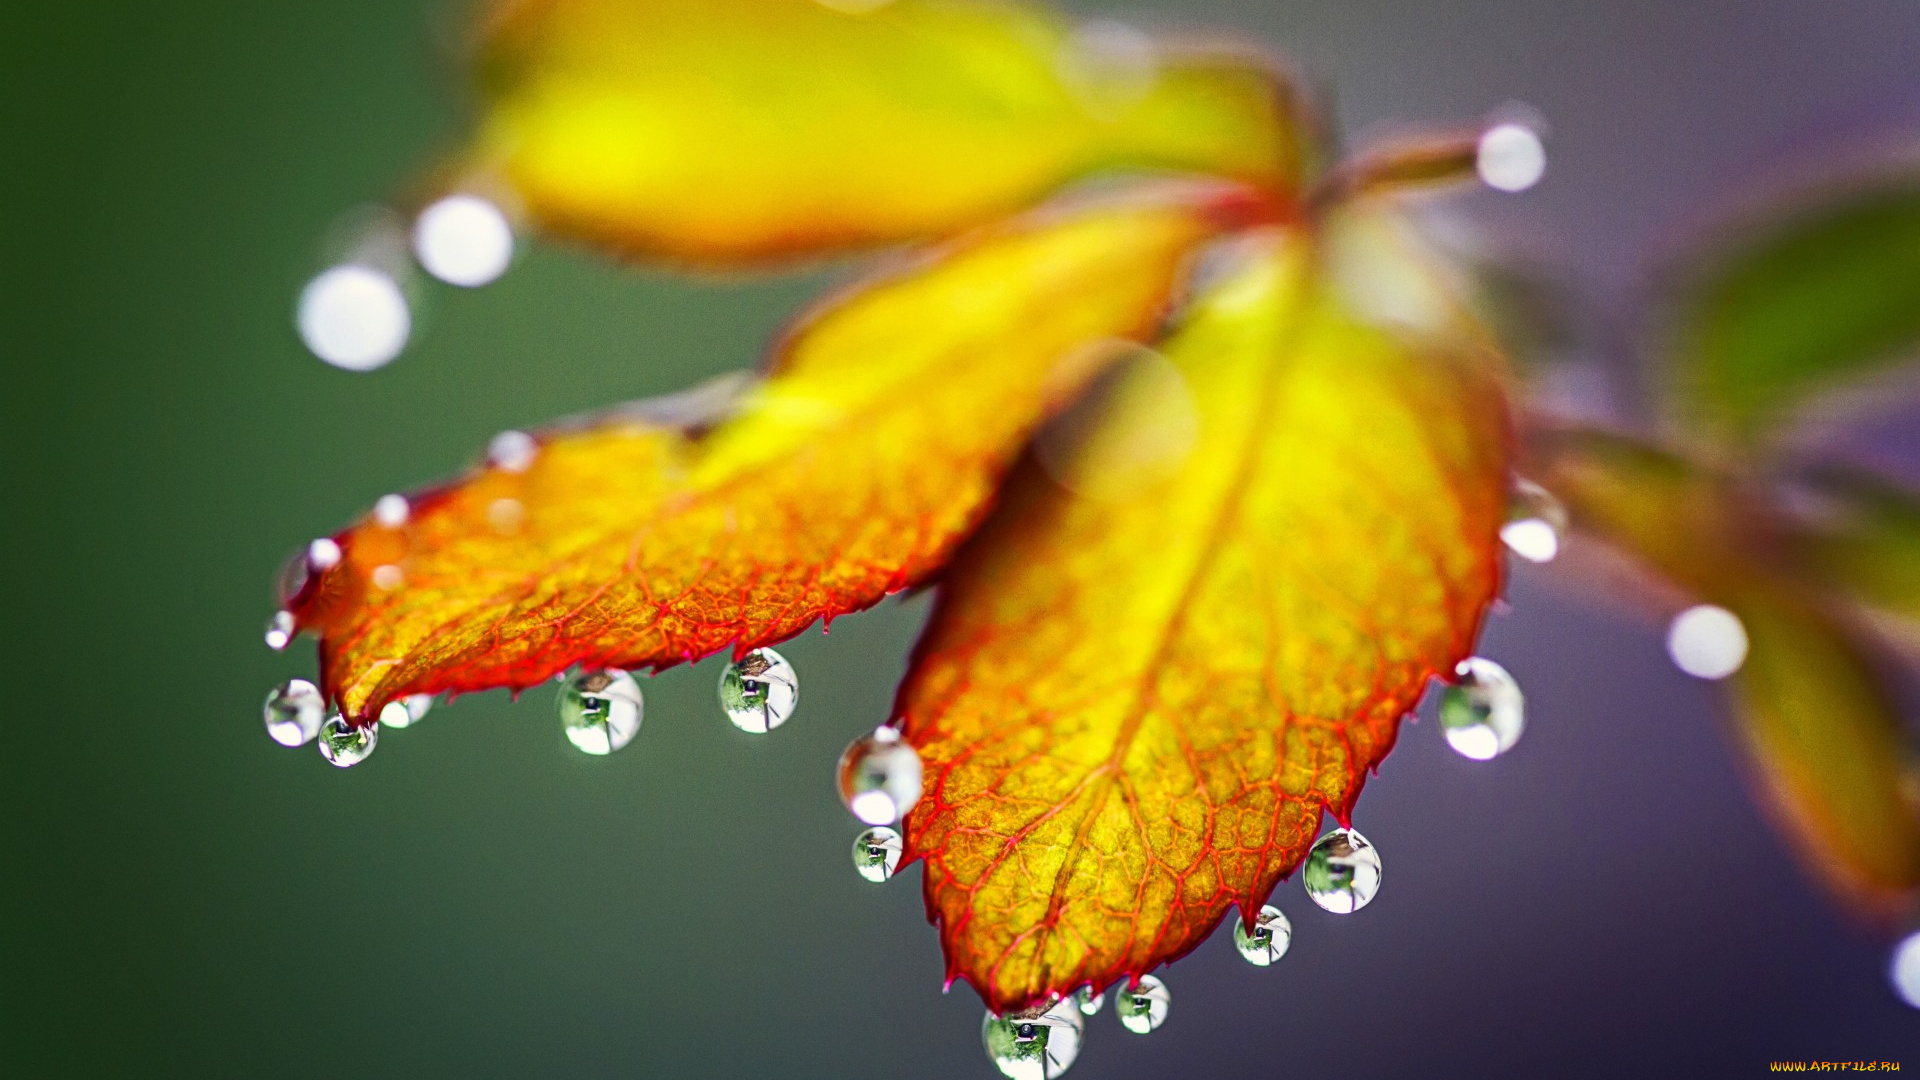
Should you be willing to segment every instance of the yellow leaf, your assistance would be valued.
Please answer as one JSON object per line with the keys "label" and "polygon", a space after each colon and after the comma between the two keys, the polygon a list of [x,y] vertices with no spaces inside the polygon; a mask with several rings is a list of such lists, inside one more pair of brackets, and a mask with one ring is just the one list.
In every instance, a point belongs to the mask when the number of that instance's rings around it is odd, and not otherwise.
{"label": "yellow leaf", "polygon": [[537,222],[551,232],[627,253],[707,263],[750,262],[948,234],[1017,209],[1066,181],[1103,169],[1154,168],[1196,171],[1250,182],[1284,196],[1302,167],[1299,126],[1288,86],[1262,61],[1234,53],[1175,51],[1110,26],[1080,32],[1041,9],[999,0],[909,0],[855,5],[803,0],[517,0],[502,5],[486,24],[481,66],[485,110],[477,141],[459,167],[505,181]]}
{"label": "yellow leaf", "polygon": [[[1499,579],[1497,538],[1508,488],[1505,398],[1477,344],[1394,332],[1355,316],[1305,234],[1273,231],[1250,240],[1244,265],[1208,294],[1163,348],[1192,405],[1191,447],[1175,468],[1140,447],[1186,428],[1156,420],[1145,402],[1167,399],[1166,368],[1140,367],[1152,392],[1110,391],[1108,422],[1057,456],[1081,492],[1066,491],[1032,461],[1013,477],[1003,504],[956,558],[898,704],[900,723],[925,760],[928,791],[907,822],[909,853],[926,861],[926,890],[953,976],[966,979],[999,1011],[1145,971],[1196,946],[1234,904],[1250,914],[1306,853],[1324,808],[1343,819],[1429,679],[1468,653]],[[1083,490],[1110,462],[1132,479]]]}
{"label": "yellow leaf", "polygon": [[1071,395],[1112,353],[1088,343],[1150,336],[1163,318],[1192,249],[1240,221],[1251,206],[1241,190],[1193,183],[1038,215],[1000,228],[862,288],[807,320],[783,347],[768,377],[735,396],[718,415],[673,418],[659,408],[620,411],[586,428],[497,440],[492,463],[450,487],[415,498],[403,522],[371,517],[335,538],[344,557],[308,581],[292,607],[301,628],[321,635],[323,687],[352,718],[372,718],[385,702],[414,693],[531,686],[572,665],[657,668],[733,646],[740,651],[793,635],[817,619],[863,608],[934,571],[982,514],[1004,470],[1035,423]]}

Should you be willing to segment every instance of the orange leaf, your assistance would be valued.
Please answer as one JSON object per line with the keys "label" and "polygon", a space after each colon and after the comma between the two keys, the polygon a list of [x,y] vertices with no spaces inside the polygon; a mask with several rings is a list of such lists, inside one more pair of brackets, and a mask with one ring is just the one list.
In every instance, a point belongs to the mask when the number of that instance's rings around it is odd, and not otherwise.
{"label": "orange leaf", "polygon": [[[1261,234],[1244,266],[1209,294],[1164,347],[1170,368],[1148,361],[1132,376],[1157,389],[1103,393],[1106,416],[1064,449],[1038,451],[1076,491],[1065,491],[1032,461],[1012,478],[1001,506],[956,558],[896,710],[926,765],[927,791],[906,822],[910,856],[925,859],[928,912],[939,922],[950,976],[966,979],[1000,1012],[1144,972],[1195,947],[1234,904],[1249,915],[1306,853],[1324,808],[1343,820],[1429,678],[1467,653],[1498,582],[1497,537],[1508,490],[1505,403],[1482,350],[1466,339],[1412,338],[1360,319],[1344,303],[1311,240],[1298,233]],[[1169,379],[1185,385],[1192,424],[1166,423]]]}
{"label": "orange leaf", "polygon": [[506,182],[538,223],[556,233],[629,253],[712,263],[764,260],[948,234],[1018,209],[1066,181],[1103,168],[1167,168],[1246,180],[1282,194],[1301,167],[1298,126],[1287,86],[1265,62],[1233,53],[1159,51],[1149,39],[1109,30],[1081,33],[1038,8],[977,0],[894,0],[886,4],[794,0],[513,0],[487,22],[480,66],[486,111],[476,143],[458,167]]}
{"label": "orange leaf", "polygon": [[730,400],[725,419],[691,431],[658,410],[627,410],[580,429],[502,442],[494,464],[443,490],[415,500],[405,523],[393,528],[373,516],[336,538],[344,557],[306,583],[293,608],[301,628],[321,634],[323,686],[351,717],[367,718],[403,694],[531,686],[575,663],[622,668],[666,666],[730,646],[743,650],[792,635],[817,619],[865,607],[934,571],[981,515],[1003,471],[1031,427],[1110,354],[1086,343],[1154,332],[1182,275],[1184,256],[1248,210],[1245,193],[1220,186],[1178,185],[1146,195],[1056,211],[998,229],[827,306],[784,344],[769,377]]}

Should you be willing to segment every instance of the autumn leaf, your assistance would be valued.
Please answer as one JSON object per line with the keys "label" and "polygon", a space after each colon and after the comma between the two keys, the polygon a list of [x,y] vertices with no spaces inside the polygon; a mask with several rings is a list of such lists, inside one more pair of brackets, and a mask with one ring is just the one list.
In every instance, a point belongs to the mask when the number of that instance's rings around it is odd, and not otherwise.
{"label": "autumn leaf", "polygon": [[1745,662],[1732,677],[1734,731],[1761,802],[1820,883],[1861,910],[1883,912],[1900,908],[1920,884],[1920,820],[1898,707],[1867,639],[1824,599],[1821,566],[1808,561],[1792,525],[1740,483],[1623,436],[1576,430],[1543,432],[1529,441],[1536,471],[1566,502],[1583,532],[1627,554],[1693,600],[1723,607],[1738,617],[1749,644]]}
{"label": "autumn leaf", "polygon": [[[1202,299],[1163,348],[1167,360],[1137,367],[1150,392],[1110,389],[1103,421],[1049,455],[1035,454],[1010,481],[1002,505],[955,559],[897,705],[898,722],[926,762],[927,792],[906,823],[909,857],[924,859],[928,911],[938,921],[949,968],[1001,1012],[1143,972],[1194,949],[1234,905],[1249,916],[1311,845],[1323,809],[1343,820],[1428,680],[1467,655],[1500,579],[1496,539],[1508,492],[1505,395],[1478,341],[1373,324],[1349,305],[1318,236],[1292,230],[1261,233],[1246,243],[1243,264]],[[1190,402],[1192,427],[1166,424],[1169,371]]]}
{"label": "autumn leaf", "polygon": [[1235,51],[1171,49],[1107,23],[1078,29],[1041,8],[976,0],[896,0],[882,5],[791,0],[511,0],[485,21],[479,64],[484,110],[474,144],[447,169],[455,183],[477,176],[506,184],[545,231],[623,252],[710,264],[751,262],[949,234],[1020,209],[1065,182],[1102,169],[1172,169],[1246,181],[1284,200],[1305,165],[1291,89],[1267,62]]}
{"label": "autumn leaf", "polygon": [[793,635],[817,619],[863,608],[929,575],[975,523],[1027,433],[1115,353],[1109,342],[1152,335],[1181,284],[1188,255],[1207,240],[1265,210],[1238,188],[1182,184],[1053,210],[995,229],[865,286],[806,320],[780,349],[768,375],[690,425],[658,410],[624,410],[576,429],[497,440],[492,462],[453,486],[415,498],[403,520],[377,513],[335,538],[341,558],[308,580],[292,607],[301,629],[320,634],[323,687],[351,718],[367,719],[404,694],[531,686],[574,664],[624,668],[665,666],[730,647],[740,651]]}

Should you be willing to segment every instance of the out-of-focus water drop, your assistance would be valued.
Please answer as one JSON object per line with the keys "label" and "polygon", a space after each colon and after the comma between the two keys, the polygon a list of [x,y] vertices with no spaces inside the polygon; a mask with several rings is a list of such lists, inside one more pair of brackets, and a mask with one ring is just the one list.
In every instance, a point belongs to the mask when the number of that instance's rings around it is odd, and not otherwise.
{"label": "out-of-focus water drop", "polygon": [[303,290],[298,303],[297,325],[304,343],[315,356],[332,365],[350,371],[368,371],[386,365],[404,349],[412,330],[409,306],[399,283],[390,274],[366,265],[348,264],[333,267],[316,276]]}
{"label": "out-of-focus water drop", "polygon": [[373,514],[375,521],[385,528],[396,529],[406,525],[410,516],[410,505],[406,497],[396,494],[389,494],[381,497],[374,505]]}
{"label": "out-of-focus water drop", "polygon": [[1161,62],[1158,49],[1152,37],[1134,26],[1113,19],[1093,19],[1077,26],[1064,42],[1056,59],[1056,70],[1063,84],[1083,109],[1098,119],[1114,120],[1147,97],[1152,91],[1160,73]]}
{"label": "out-of-focus water drop", "polygon": [[515,245],[513,230],[506,214],[493,202],[472,194],[451,194],[429,205],[416,218],[412,235],[413,250],[421,266],[438,279],[454,285],[471,288],[486,285],[501,276],[511,263]]}
{"label": "out-of-focus water drop", "polygon": [[1244,959],[1257,966],[1269,966],[1283,957],[1290,947],[1292,931],[1290,922],[1283,912],[1270,904],[1260,909],[1251,928],[1243,921],[1236,923],[1234,936],[1237,950]]}
{"label": "out-of-focus water drop", "polygon": [[1705,680],[1721,680],[1733,674],[1743,665],[1749,647],[1749,641],[1743,623],[1733,612],[1718,606],[1703,604],[1687,609],[1674,618],[1668,629],[1667,646],[1671,660],[1685,673]]}
{"label": "out-of-focus water drop", "polygon": [[1093,992],[1090,987],[1083,986],[1075,992],[1072,999],[1076,1004],[1082,1014],[1089,1017],[1096,1015],[1101,1011],[1105,1001],[1105,991]]}
{"label": "out-of-focus water drop", "polygon": [[338,564],[343,556],[342,550],[334,540],[325,537],[312,540],[307,550],[306,563],[312,572],[323,572],[332,568]]}
{"label": "out-of-focus water drop", "polygon": [[1456,666],[1457,682],[1444,690],[1439,707],[1439,723],[1449,745],[1460,754],[1474,760],[1489,760],[1504,753],[1515,745],[1524,728],[1524,697],[1516,681],[1501,665],[1481,657],[1470,657]]}
{"label": "out-of-focus water drop", "polygon": [[403,729],[411,726],[423,718],[430,710],[434,702],[434,696],[430,694],[415,694],[390,702],[384,706],[379,717],[379,723],[382,728],[394,728]]}
{"label": "out-of-focus water drop", "polygon": [[299,747],[314,739],[318,734],[325,719],[326,701],[314,683],[301,679],[293,679],[282,683],[270,692],[264,703],[263,716],[267,732],[275,742],[288,747]]}
{"label": "out-of-focus water drop", "polygon": [[283,610],[275,612],[268,621],[264,636],[265,644],[275,652],[284,651],[291,642],[296,630],[296,622],[291,612]]}
{"label": "out-of-focus water drop", "polygon": [[903,740],[897,729],[883,725],[870,734],[855,740],[842,755],[838,768],[838,783],[843,800],[855,817],[871,825],[892,824],[901,819],[921,796],[923,779],[922,764],[917,752]]}
{"label": "out-of-focus water drop", "polygon": [[1350,829],[1335,829],[1321,836],[1310,849],[1304,865],[1303,880],[1308,896],[1321,908],[1334,913],[1352,913],[1366,906],[1377,894],[1382,879],[1382,866],[1377,850],[1359,833]]}
{"label": "out-of-focus water drop", "polygon": [[1903,1002],[1916,1009],[1920,1009],[1920,932],[1914,932],[1897,944],[1890,957],[1889,976],[1891,985]]}
{"label": "out-of-focus water drop", "polygon": [[538,443],[530,434],[516,430],[508,430],[498,434],[490,441],[487,452],[487,461],[493,466],[509,473],[522,473],[531,467],[538,454]]}
{"label": "out-of-focus water drop", "polygon": [[1518,123],[1508,122],[1494,125],[1482,134],[1478,144],[1476,163],[1478,173],[1484,183],[1500,191],[1516,193],[1530,189],[1542,179],[1547,165],[1545,147],[1538,133],[1528,126]]}
{"label": "out-of-focus water drop", "polygon": [[338,713],[324,721],[318,735],[318,746],[321,754],[330,764],[340,768],[352,767],[365,760],[376,748],[378,737],[378,724],[371,724],[358,728]]}
{"label": "out-of-focus water drop", "polygon": [[558,710],[567,737],[575,747],[588,754],[604,756],[627,745],[635,735],[643,719],[644,705],[641,690],[636,680],[627,672],[611,669],[578,672],[563,684],[557,698]]}
{"label": "out-of-focus water drop", "polygon": [[718,690],[721,706],[734,725],[750,733],[765,733],[784,724],[796,708],[798,695],[797,676],[790,663],[772,649],[760,648],[728,665],[722,672]]}
{"label": "out-of-focus water drop", "polygon": [[1501,528],[1500,535],[1506,546],[1516,554],[1534,563],[1548,563],[1558,555],[1568,528],[1568,515],[1560,501],[1539,485],[1523,478],[1515,482],[1506,524]]}
{"label": "out-of-focus water drop", "polygon": [[990,1058],[1002,1074],[1012,1080],[1050,1080],[1063,1074],[1077,1058],[1084,1035],[1084,1018],[1069,1000],[1062,1000],[1045,1009],[1002,1017],[988,1012],[983,1020],[982,1039]]}
{"label": "out-of-focus water drop", "polygon": [[1171,994],[1164,982],[1153,975],[1142,975],[1135,986],[1122,985],[1115,990],[1115,1012],[1124,1027],[1137,1034],[1147,1034],[1159,1028],[1165,1021],[1170,1011]]}
{"label": "out-of-focus water drop", "polygon": [[904,843],[900,833],[890,827],[878,826],[863,831],[856,839],[852,851],[855,866],[860,875],[868,881],[882,883],[894,876],[902,857]]}

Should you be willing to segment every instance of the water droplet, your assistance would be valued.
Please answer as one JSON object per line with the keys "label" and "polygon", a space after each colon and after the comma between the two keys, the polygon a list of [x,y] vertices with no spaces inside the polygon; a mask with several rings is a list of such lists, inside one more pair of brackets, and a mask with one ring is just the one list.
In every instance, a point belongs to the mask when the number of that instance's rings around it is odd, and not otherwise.
{"label": "water droplet", "polygon": [[535,439],[527,433],[515,430],[500,432],[490,441],[487,452],[487,460],[493,466],[509,473],[522,473],[531,467],[538,453],[538,445]]}
{"label": "water droplet", "polygon": [[332,568],[340,562],[343,553],[338,544],[332,539],[323,537],[314,540],[309,544],[307,552],[307,565],[312,572],[323,572]]}
{"label": "water droplet", "polygon": [[1499,664],[1481,657],[1470,657],[1456,666],[1458,682],[1444,689],[1439,708],[1439,723],[1449,745],[1460,754],[1474,760],[1489,760],[1510,750],[1524,729],[1524,698],[1514,678]]}
{"label": "water droplet", "polygon": [[1062,1075],[1077,1058],[1084,1035],[1084,1017],[1069,1001],[1061,1001],[1041,1010],[999,1017],[989,1011],[983,1019],[982,1039],[990,1058],[1002,1074],[1012,1080],[1051,1080]]}
{"label": "water droplet", "polygon": [[429,712],[434,702],[434,696],[430,694],[416,694],[392,701],[384,706],[379,717],[380,728],[404,729],[418,722]]}
{"label": "water droplet", "polygon": [[267,733],[279,744],[289,747],[299,747],[314,739],[319,732],[325,718],[326,704],[324,697],[313,683],[302,679],[291,679],[273,689],[265,700],[263,715]]}
{"label": "water droplet", "polygon": [[384,591],[391,591],[398,588],[405,583],[404,571],[396,564],[383,564],[374,568],[370,575],[371,584]]}
{"label": "water droplet", "polygon": [[492,202],[472,194],[454,194],[426,206],[416,220],[412,236],[414,252],[422,267],[435,277],[450,284],[470,288],[486,285],[504,274],[512,259],[515,243],[512,227],[504,212]]}
{"label": "water droplet", "polygon": [[904,816],[922,794],[922,763],[916,751],[902,739],[896,728],[882,726],[869,735],[856,739],[842,755],[838,768],[839,787],[843,800],[856,817],[870,825],[892,824]]}
{"label": "water droplet", "polygon": [[582,672],[571,677],[562,687],[558,696],[558,709],[568,739],[581,751],[595,755],[606,755],[627,745],[637,732],[643,718],[644,706],[640,686],[631,675],[623,671],[608,669]]}
{"label": "water droplet", "polygon": [[1890,960],[1889,977],[1894,989],[1903,1002],[1916,1009],[1920,1009],[1920,931],[1908,936],[1895,947]]}
{"label": "water droplet", "polygon": [[1127,1029],[1137,1034],[1147,1034],[1159,1028],[1165,1021],[1170,1011],[1171,995],[1163,981],[1151,975],[1142,975],[1137,985],[1131,987],[1123,985],[1116,990],[1115,1001],[1116,1014]]}
{"label": "water droplet", "polygon": [[406,498],[397,494],[387,494],[376,501],[373,510],[373,517],[382,526],[391,529],[396,529],[405,525],[410,518],[410,504]]}
{"label": "water droplet", "polygon": [[878,883],[888,881],[895,873],[903,854],[903,841],[900,833],[890,827],[878,826],[866,830],[857,837],[853,847],[853,859],[857,870],[864,879]]}
{"label": "water droplet", "polygon": [[295,619],[291,612],[283,610],[276,612],[269,620],[264,637],[266,645],[275,652],[284,651],[292,640],[296,629]]}
{"label": "water droplet", "polygon": [[1541,486],[1525,479],[1515,481],[1507,522],[1500,531],[1501,538],[1508,548],[1521,557],[1535,563],[1547,563],[1556,558],[1568,529],[1568,515],[1560,501]]}
{"label": "water droplet", "polygon": [[1531,128],[1522,124],[1509,122],[1494,125],[1483,133],[1478,144],[1476,164],[1478,173],[1485,184],[1498,190],[1513,193],[1525,191],[1536,185],[1544,175],[1547,163],[1545,148],[1538,134]]}
{"label": "water droplet", "polygon": [[411,329],[410,311],[400,286],[391,275],[369,266],[352,264],[331,267],[313,279],[303,290],[298,303],[297,324],[304,343],[315,356],[332,365],[350,371],[369,371],[385,365],[397,356],[406,345]]}
{"label": "water droplet", "polygon": [[1364,907],[1376,896],[1381,882],[1382,866],[1377,850],[1358,832],[1348,829],[1335,829],[1321,836],[1309,851],[1304,867],[1303,878],[1307,894],[1321,908],[1334,913],[1352,913]]}
{"label": "water droplet", "polygon": [[497,532],[503,534],[511,534],[517,531],[524,522],[525,509],[520,500],[512,498],[499,498],[490,503],[487,510],[487,515],[490,526]]}
{"label": "water droplet", "polygon": [[1250,930],[1243,920],[1235,925],[1235,943],[1240,955],[1250,963],[1262,967],[1269,966],[1283,957],[1290,947],[1292,932],[1290,922],[1285,914],[1271,904],[1261,907]]}
{"label": "water droplet", "polygon": [[1074,999],[1081,1013],[1089,1017],[1099,1014],[1105,1002],[1105,991],[1094,993],[1090,987],[1083,987],[1075,992]]}
{"label": "water droplet", "polygon": [[364,761],[376,748],[378,737],[378,724],[370,724],[363,727],[355,727],[342,715],[336,714],[325,721],[319,732],[318,744],[321,755],[331,764],[340,768],[350,767]]}
{"label": "water droplet", "polygon": [[1668,629],[1667,646],[1671,659],[1685,673],[1707,680],[1722,680],[1739,670],[1746,657],[1750,641],[1738,616],[1724,608],[1703,604],[1690,608],[1676,616]]}
{"label": "water droplet", "polygon": [[797,677],[790,663],[772,649],[755,649],[738,661],[728,665],[722,673],[719,685],[720,702],[729,719],[742,730],[752,733],[764,733],[780,726],[790,718],[797,704]]}

